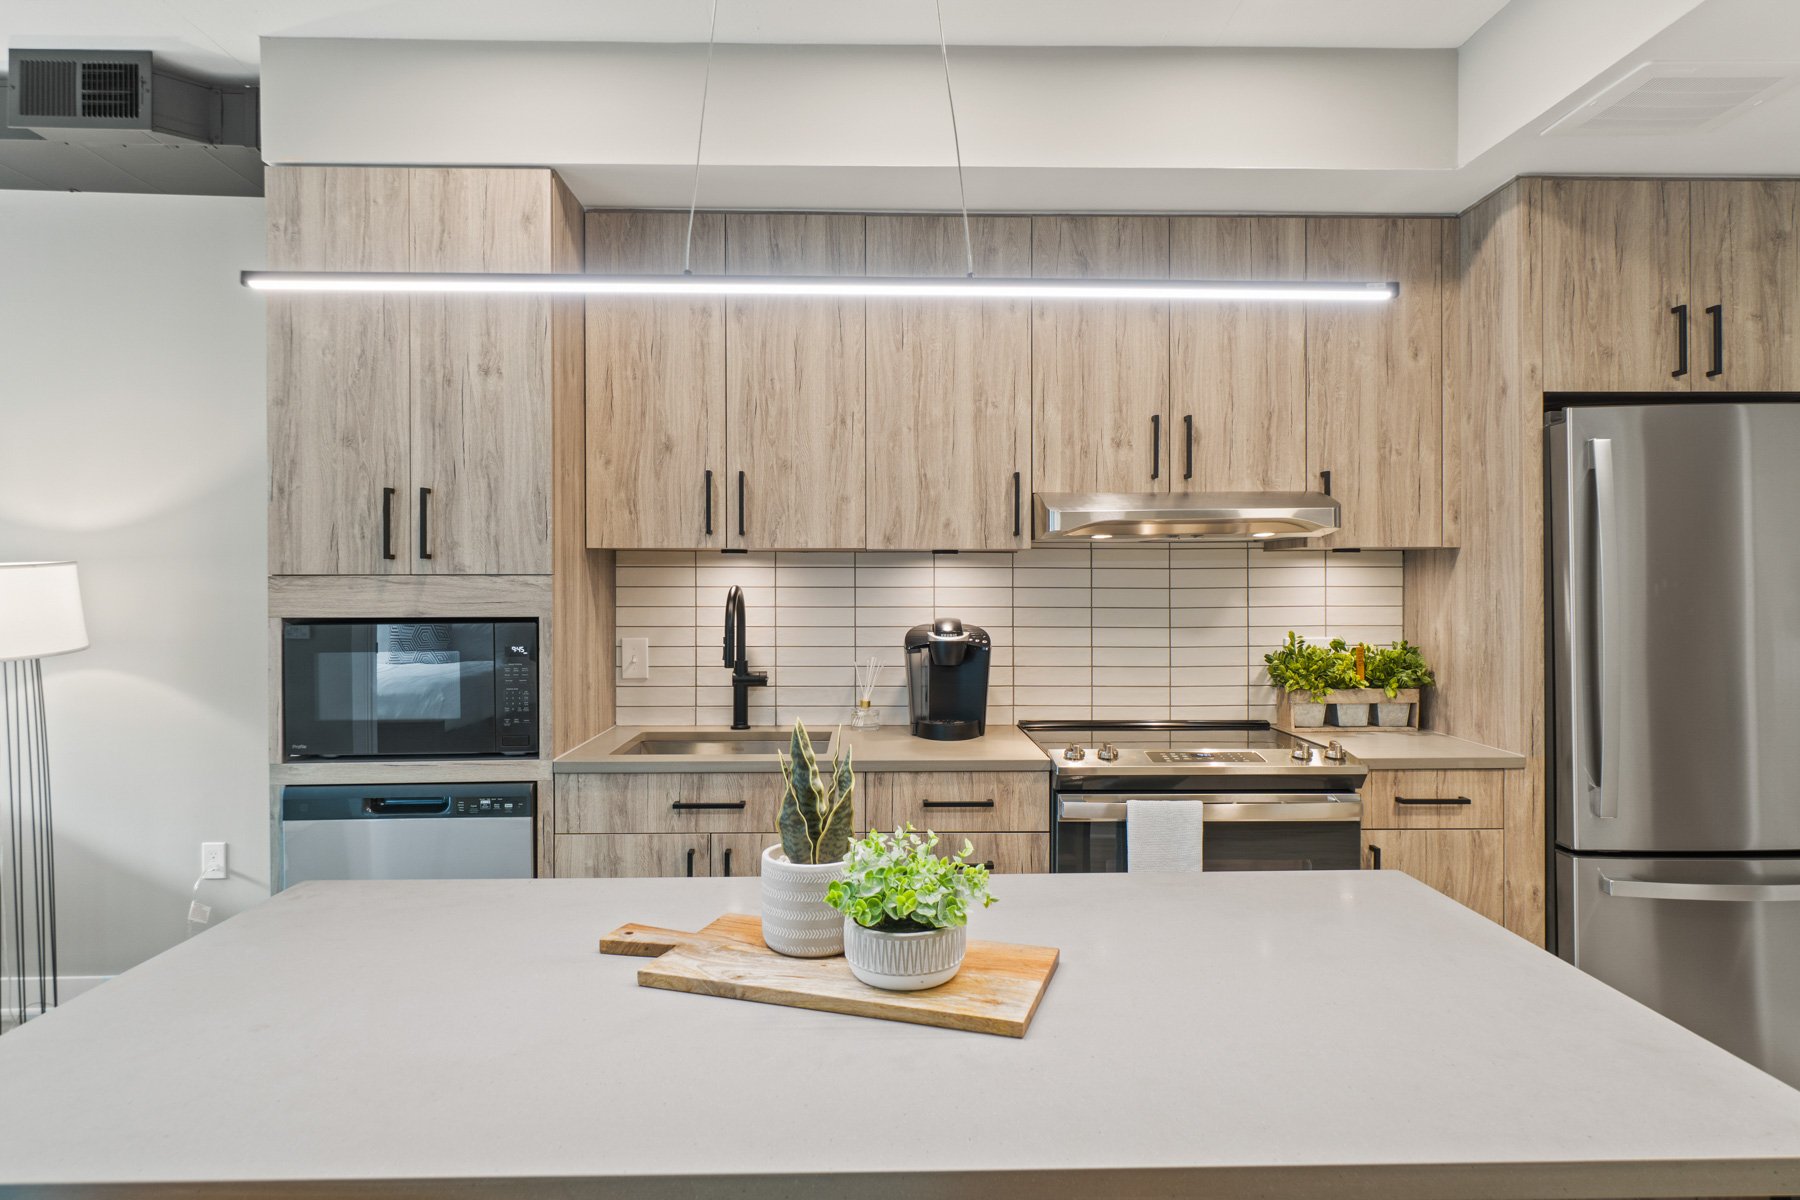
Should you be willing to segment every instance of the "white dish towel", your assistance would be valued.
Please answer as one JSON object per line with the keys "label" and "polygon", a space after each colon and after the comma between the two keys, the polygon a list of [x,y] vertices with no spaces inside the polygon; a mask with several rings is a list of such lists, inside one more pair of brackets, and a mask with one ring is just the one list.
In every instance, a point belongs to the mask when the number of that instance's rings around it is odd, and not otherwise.
{"label": "white dish towel", "polygon": [[1202,869],[1204,802],[1195,800],[1132,800],[1127,801],[1127,858],[1129,873],[1199,873]]}

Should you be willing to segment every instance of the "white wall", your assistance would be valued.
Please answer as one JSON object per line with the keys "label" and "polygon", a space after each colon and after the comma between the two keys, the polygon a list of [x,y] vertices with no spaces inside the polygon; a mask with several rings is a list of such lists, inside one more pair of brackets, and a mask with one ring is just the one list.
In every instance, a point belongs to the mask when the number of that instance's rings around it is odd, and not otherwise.
{"label": "white wall", "polygon": [[236,272],[264,262],[261,199],[0,191],[0,561],[74,558],[80,565],[91,649],[45,661],[57,842],[57,889],[64,979],[112,975],[182,940],[202,840],[228,841],[232,879],[201,885],[216,922],[267,895],[265,382],[263,304],[237,283]]}

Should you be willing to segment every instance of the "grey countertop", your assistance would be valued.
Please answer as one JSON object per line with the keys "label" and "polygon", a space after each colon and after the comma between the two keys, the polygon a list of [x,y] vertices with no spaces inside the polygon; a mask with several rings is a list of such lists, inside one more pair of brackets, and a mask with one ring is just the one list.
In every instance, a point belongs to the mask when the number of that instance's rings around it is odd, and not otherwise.
{"label": "grey countertop", "polygon": [[[1012,725],[990,725],[985,736],[963,741],[934,741],[911,736],[908,726],[900,724],[863,732],[843,727],[840,733],[850,740],[855,768],[864,771],[1049,771],[1051,764],[1044,752],[1025,734]],[[777,772],[777,755],[655,755],[623,754],[618,751],[642,734],[722,733],[722,729],[669,726],[617,726],[555,759],[554,773],[593,772]],[[790,733],[787,728],[761,729],[760,734],[785,743]],[[835,731],[822,727],[810,731],[815,736]]]}
{"label": "grey countertop", "polygon": [[386,1180],[356,1195],[735,1197],[947,1196],[1468,1197],[1776,1195],[1800,1192],[1800,1094],[1398,872],[999,877],[1000,904],[976,916],[977,937],[1060,946],[1063,960],[1022,1041],[636,987],[637,960],[597,955],[597,936],[628,920],[688,929],[758,904],[755,879],[304,883],[0,1038],[0,1185],[218,1183]]}
{"label": "grey countertop", "polygon": [[1290,731],[1300,738],[1324,746],[1332,740],[1338,740],[1350,754],[1372,770],[1522,769],[1526,764],[1525,756],[1445,734],[1429,731],[1362,730],[1348,728],[1337,730]]}

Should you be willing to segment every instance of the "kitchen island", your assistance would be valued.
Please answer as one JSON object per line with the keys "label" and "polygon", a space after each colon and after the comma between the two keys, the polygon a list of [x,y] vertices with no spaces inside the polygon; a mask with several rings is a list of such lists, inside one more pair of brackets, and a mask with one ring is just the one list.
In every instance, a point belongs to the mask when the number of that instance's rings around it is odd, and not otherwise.
{"label": "kitchen island", "polygon": [[640,960],[597,955],[598,936],[629,921],[693,930],[725,911],[755,911],[755,879],[305,883],[0,1038],[0,1182],[35,1196],[132,1184],[132,1194],[625,1197],[1060,1196],[1529,1197],[1766,1196],[1800,1192],[1800,1094],[1412,880],[1393,872],[1017,876],[998,881],[1001,903],[976,917],[976,937],[1060,946],[1063,959],[1026,1038],[1018,1040],[635,987]]}

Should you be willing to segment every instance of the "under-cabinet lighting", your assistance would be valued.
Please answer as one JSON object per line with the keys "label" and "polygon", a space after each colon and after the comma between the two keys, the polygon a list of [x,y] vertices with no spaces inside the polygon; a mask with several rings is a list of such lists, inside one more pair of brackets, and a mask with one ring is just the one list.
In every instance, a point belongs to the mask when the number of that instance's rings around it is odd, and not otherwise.
{"label": "under-cabinet lighting", "polygon": [[559,274],[309,272],[244,271],[240,277],[244,286],[263,291],[328,292],[521,294],[674,297],[723,296],[765,296],[815,298],[1046,299],[1176,301],[1183,300],[1385,303],[1398,295],[1398,283],[1217,281],[1173,280],[1160,281],[931,278],[685,276],[624,276]]}

